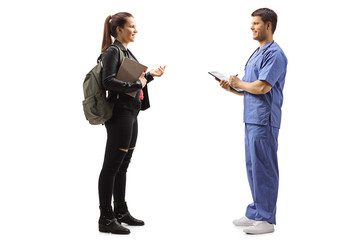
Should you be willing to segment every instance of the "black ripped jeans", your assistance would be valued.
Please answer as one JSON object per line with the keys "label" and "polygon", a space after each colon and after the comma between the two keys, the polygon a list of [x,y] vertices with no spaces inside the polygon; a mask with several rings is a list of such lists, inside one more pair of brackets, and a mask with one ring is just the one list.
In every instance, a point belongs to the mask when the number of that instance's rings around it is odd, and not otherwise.
{"label": "black ripped jeans", "polygon": [[[113,115],[111,119],[105,123],[107,131],[107,141],[103,166],[100,174],[98,183],[100,206],[101,209],[111,209],[111,202],[113,196],[114,198],[114,203],[125,202],[126,178],[126,173],[132,156],[133,150],[136,144],[138,129],[137,116],[140,110],[134,109],[114,108]],[[129,150],[127,152],[120,149]]]}

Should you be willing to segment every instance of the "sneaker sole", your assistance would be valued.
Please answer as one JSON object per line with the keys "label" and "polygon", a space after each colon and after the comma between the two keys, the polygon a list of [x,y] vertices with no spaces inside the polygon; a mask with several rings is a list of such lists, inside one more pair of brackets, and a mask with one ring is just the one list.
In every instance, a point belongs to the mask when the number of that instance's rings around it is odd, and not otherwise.
{"label": "sneaker sole", "polygon": [[243,231],[247,234],[254,235],[262,234],[273,233],[275,230],[274,229],[272,230],[261,232],[246,232],[245,230]]}

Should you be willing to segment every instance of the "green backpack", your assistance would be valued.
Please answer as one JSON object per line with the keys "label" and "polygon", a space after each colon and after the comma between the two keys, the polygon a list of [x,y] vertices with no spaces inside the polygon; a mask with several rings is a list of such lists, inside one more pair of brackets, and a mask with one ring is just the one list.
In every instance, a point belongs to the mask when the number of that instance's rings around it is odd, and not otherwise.
{"label": "green backpack", "polygon": [[[84,100],[82,101],[84,114],[89,123],[93,125],[103,124],[111,118],[113,109],[113,104],[108,101],[106,97],[106,90],[103,89],[102,84],[102,62],[99,58],[97,65],[87,74],[83,83]],[[120,64],[124,58],[122,50],[118,46],[120,55]]]}

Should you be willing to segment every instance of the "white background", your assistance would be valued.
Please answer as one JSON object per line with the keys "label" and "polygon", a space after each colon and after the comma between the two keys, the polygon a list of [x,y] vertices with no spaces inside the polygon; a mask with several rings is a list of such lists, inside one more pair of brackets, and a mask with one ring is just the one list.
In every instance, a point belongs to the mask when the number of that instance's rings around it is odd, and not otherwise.
{"label": "white background", "polygon": [[[0,230],[0,239],[76,239],[209,239],[293,239],[337,237],[345,239],[358,239],[359,193],[359,141],[360,127],[358,60],[359,52],[359,22],[354,1],[347,0],[339,1],[229,1],[155,1],[36,1],[13,1],[0,8],[1,40],[1,95]],[[148,85],[152,108],[139,114],[140,129],[137,147],[128,174],[127,200],[132,214],[146,221],[145,227],[130,227],[130,236],[118,236],[99,233],[97,229],[98,211],[97,182],[102,163],[106,138],[105,127],[91,126],[84,118],[82,108],[82,82],[86,73],[93,67],[100,52],[105,17],[120,11],[128,11],[135,16],[139,33],[136,42],[128,46],[141,62],[151,68],[167,64],[166,74]],[[250,28],[251,13],[259,7],[269,7],[278,13],[278,25],[273,39],[282,47],[289,61],[284,94],[283,116],[279,139],[280,184],[276,233],[259,236],[248,236],[230,222],[244,215],[246,206],[251,200],[244,163],[244,135],[242,119],[242,97],[224,92],[207,72],[215,69],[229,75],[237,73],[242,77],[245,61],[259,44],[252,40]]]}

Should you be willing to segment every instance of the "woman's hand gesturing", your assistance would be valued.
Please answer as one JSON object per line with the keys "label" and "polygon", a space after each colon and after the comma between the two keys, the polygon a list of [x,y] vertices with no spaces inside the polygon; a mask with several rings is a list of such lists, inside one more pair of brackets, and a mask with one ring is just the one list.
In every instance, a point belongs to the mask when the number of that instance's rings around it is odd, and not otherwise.
{"label": "woman's hand gesturing", "polygon": [[150,72],[151,76],[156,77],[160,77],[164,74],[166,66],[166,65],[163,67],[160,66],[158,69],[152,69]]}

